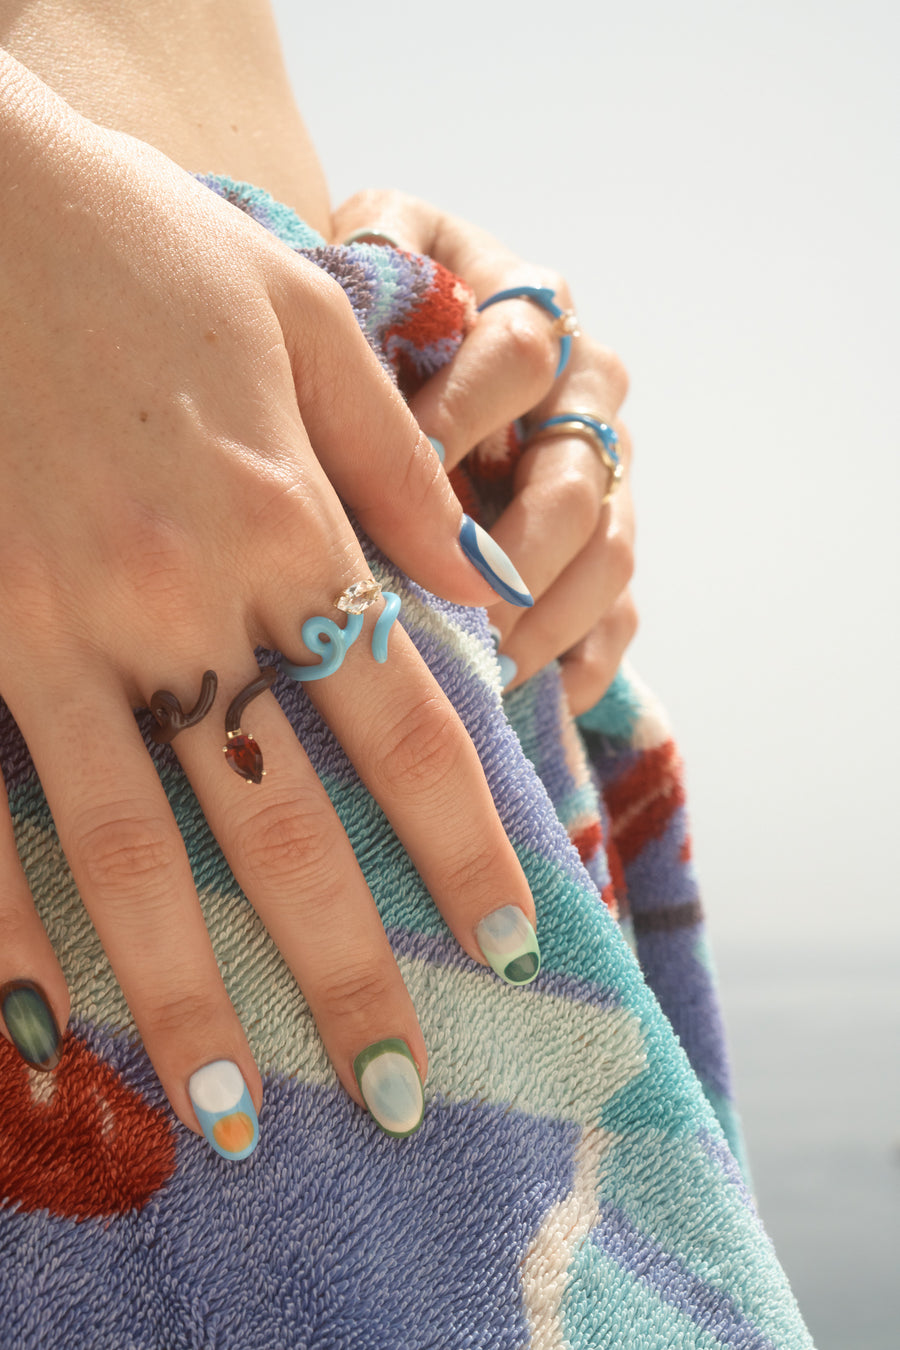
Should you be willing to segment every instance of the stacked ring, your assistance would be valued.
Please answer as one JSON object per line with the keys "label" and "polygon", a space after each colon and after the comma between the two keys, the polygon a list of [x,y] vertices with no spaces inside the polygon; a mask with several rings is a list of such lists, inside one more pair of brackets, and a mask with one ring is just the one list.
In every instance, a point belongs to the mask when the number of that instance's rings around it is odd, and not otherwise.
{"label": "stacked ring", "polygon": [[572,339],[580,335],[577,318],[573,310],[564,310],[555,302],[555,291],[548,287],[525,285],[502,290],[489,297],[478,306],[479,313],[497,302],[514,299],[529,299],[555,318],[554,329],[560,341],[560,357],[555,375],[559,377],[567,365],[571,351]]}
{"label": "stacked ring", "polygon": [[605,504],[614,496],[620,485],[624,474],[624,467],[617,450],[619,436],[610,425],[592,413],[581,411],[573,411],[560,414],[545,420],[530,430],[527,439],[529,443],[539,436],[553,436],[572,435],[579,436],[588,442],[610,474],[607,490],[602,500]]}
{"label": "stacked ring", "polygon": [[383,591],[379,583],[371,578],[367,581],[354,583],[343,591],[334,601],[335,608],[347,614],[347,623],[343,629],[333,620],[324,616],[315,616],[305,621],[301,629],[301,637],[308,649],[323,657],[319,665],[301,666],[282,659],[280,670],[294,680],[304,683],[328,677],[340,667],[347,651],[360,634],[363,624],[363,613],[383,597],[385,605],[375,625],[372,641],[372,652],[377,662],[386,663],[388,652],[387,643],[389,631],[399,612],[401,605],[400,597],[391,592]]}

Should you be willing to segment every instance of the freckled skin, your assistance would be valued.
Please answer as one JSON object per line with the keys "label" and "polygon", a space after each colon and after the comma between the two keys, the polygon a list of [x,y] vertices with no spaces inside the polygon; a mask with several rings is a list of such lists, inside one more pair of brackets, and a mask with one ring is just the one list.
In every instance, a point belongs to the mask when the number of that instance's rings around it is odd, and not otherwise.
{"label": "freckled skin", "polygon": [[294,99],[280,49],[277,31],[267,0],[229,0],[226,23],[219,7],[202,0],[155,0],[153,24],[146,21],[146,5],[127,0],[0,0],[0,44],[87,118],[155,145],[190,172],[204,172],[227,166],[232,177],[264,187],[325,235],[330,235],[330,208],[324,175]]}

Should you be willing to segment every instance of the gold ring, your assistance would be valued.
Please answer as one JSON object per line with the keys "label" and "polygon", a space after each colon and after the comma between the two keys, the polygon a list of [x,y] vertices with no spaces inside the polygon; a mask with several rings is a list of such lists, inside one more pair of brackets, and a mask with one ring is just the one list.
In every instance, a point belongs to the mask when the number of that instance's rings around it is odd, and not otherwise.
{"label": "gold ring", "polygon": [[532,430],[527,437],[528,444],[540,437],[576,436],[586,441],[609,472],[609,478],[602,504],[608,503],[617,491],[624,477],[624,466],[617,451],[618,436],[608,421],[591,412],[579,410],[562,413],[545,420]]}

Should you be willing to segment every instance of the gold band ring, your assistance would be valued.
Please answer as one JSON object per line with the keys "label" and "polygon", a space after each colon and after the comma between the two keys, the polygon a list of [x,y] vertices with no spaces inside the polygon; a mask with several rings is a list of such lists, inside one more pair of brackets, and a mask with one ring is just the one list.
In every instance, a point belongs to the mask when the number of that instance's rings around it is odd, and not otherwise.
{"label": "gold band ring", "polygon": [[617,451],[618,435],[609,423],[594,413],[579,410],[559,414],[540,423],[526,436],[529,444],[540,437],[565,436],[577,436],[586,441],[609,472],[609,478],[606,492],[602,500],[603,504],[608,503],[618,490],[624,476],[624,466]]}

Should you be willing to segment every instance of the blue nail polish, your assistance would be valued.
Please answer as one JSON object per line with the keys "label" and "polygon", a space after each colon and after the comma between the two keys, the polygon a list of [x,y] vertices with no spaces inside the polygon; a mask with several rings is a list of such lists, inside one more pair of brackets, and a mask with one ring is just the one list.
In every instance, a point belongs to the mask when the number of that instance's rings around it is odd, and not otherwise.
{"label": "blue nail polish", "polygon": [[237,1065],[227,1060],[218,1060],[203,1066],[191,1076],[188,1086],[189,1095],[204,1136],[213,1149],[229,1161],[237,1161],[248,1157],[256,1148],[259,1137],[258,1119],[249,1091]]}
{"label": "blue nail polish", "polygon": [[445,450],[441,441],[436,438],[428,436],[427,439],[428,439],[433,449],[442,465],[445,461]]}
{"label": "blue nail polish", "polygon": [[508,557],[487,532],[464,513],[459,539],[462,547],[468,558],[501,598],[520,607],[530,607],[535,603],[524,582]]}
{"label": "blue nail polish", "polygon": [[498,655],[498,661],[500,669],[501,686],[504,690],[516,677],[518,668],[516,662],[511,658],[502,653]]}

